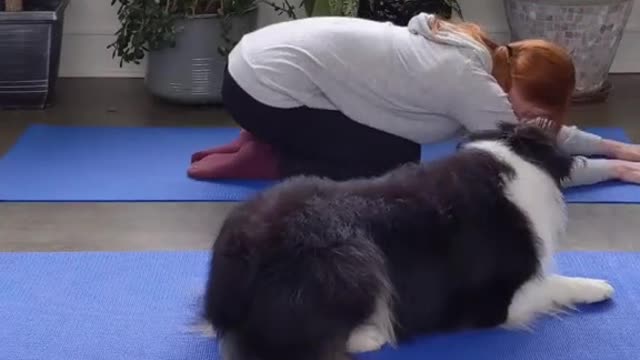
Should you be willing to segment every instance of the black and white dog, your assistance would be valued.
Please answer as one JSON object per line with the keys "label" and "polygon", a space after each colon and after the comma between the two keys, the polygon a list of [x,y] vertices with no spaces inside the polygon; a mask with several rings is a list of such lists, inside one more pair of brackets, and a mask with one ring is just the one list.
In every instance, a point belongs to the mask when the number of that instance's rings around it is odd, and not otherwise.
{"label": "black and white dog", "polygon": [[221,340],[222,355],[225,360],[324,360],[349,358],[348,354],[376,350],[386,344],[392,345],[414,336],[459,329],[501,326],[526,327],[537,315],[557,312],[580,303],[598,302],[610,298],[614,290],[606,281],[553,275],[550,270],[555,241],[563,235],[566,221],[565,206],[560,187],[561,180],[569,176],[573,159],[558,149],[552,136],[535,125],[503,125],[497,130],[470,134],[454,155],[430,164],[406,165],[378,178],[336,182],[313,177],[301,177],[286,181],[236,208],[225,221],[215,244],[205,299],[205,317]]}

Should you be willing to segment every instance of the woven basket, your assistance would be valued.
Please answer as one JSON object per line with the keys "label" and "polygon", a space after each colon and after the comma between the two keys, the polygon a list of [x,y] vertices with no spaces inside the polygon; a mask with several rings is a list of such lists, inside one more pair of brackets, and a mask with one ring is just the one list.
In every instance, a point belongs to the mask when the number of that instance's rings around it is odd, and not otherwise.
{"label": "woven basket", "polygon": [[[42,109],[53,104],[59,69],[65,10],[70,0],[30,0],[25,5],[24,11],[0,11],[0,109]],[[0,0],[0,9],[11,7],[12,0]]]}

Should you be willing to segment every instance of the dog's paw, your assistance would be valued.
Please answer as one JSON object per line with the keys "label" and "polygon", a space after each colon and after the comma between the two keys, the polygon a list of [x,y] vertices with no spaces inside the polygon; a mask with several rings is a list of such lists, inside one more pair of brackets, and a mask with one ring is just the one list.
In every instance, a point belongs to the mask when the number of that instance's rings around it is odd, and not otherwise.
{"label": "dog's paw", "polygon": [[572,278],[572,294],[574,303],[583,303],[588,304],[601,302],[610,299],[614,293],[614,289],[606,280],[583,278]]}
{"label": "dog's paw", "polygon": [[198,334],[200,336],[208,338],[214,339],[218,336],[215,330],[212,325],[208,323],[203,321],[191,326],[191,332]]}
{"label": "dog's paw", "polygon": [[351,334],[347,343],[347,351],[350,353],[360,353],[374,351],[381,349],[387,342],[387,340],[383,334],[379,330],[373,326],[362,326],[355,329]]}

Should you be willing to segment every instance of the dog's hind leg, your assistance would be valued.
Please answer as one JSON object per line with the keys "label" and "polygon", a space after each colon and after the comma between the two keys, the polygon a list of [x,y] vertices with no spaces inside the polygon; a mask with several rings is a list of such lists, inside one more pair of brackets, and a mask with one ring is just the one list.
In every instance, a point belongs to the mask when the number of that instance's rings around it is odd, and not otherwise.
{"label": "dog's hind leg", "polygon": [[614,289],[610,284],[603,280],[555,275],[531,280],[518,290],[514,296],[509,309],[506,327],[526,327],[537,315],[556,314],[575,307],[576,305],[600,302],[609,299],[613,295]]}

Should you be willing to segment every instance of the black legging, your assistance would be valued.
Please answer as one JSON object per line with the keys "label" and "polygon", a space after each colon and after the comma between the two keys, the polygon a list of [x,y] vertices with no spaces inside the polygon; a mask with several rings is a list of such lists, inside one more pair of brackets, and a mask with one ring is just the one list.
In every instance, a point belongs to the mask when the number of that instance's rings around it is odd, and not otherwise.
{"label": "black legging", "polygon": [[283,176],[304,175],[317,175],[339,180],[352,178],[376,176],[405,163],[420,161],[420,148],[419,144],[391,134],[357,123],[338,111],[314,109],[308,107],[286,108],[277,108],[266,105],[254,99],[237,84],[226,70],[222,92],[225,107],[238,124],[257,138],[273,146],[278,155],[281,163]]}

